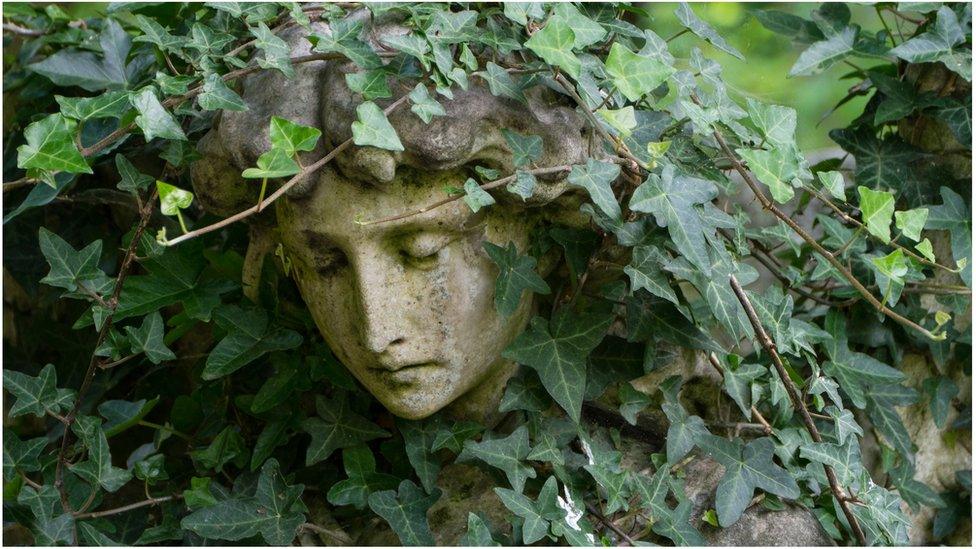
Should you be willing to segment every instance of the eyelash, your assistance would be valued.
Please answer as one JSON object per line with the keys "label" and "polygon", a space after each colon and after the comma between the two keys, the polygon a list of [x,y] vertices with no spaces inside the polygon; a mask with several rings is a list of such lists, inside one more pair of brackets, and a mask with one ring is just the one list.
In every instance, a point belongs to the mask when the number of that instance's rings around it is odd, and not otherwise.
{"label": "eyelash", "polygon": [[[317,273],[321,276],[328,277],[336,275],[342,269],[348,266],[348,259],[342,251],[336,249],[321,252],[315,260],[314,267]],[[409,250],[407,246],[401,247],[399,253],[403,262],[412,267],[423,270],[428,270],[434,267],[439,260],[441,251],[452,242],[449,240],[440,244],[436,244],[432,250],[424,255],[417,255]]]}

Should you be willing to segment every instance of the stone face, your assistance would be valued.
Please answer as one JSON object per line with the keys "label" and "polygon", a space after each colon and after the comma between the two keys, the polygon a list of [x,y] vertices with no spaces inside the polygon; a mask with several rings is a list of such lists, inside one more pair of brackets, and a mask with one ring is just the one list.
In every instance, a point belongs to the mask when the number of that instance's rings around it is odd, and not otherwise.
{"label": "stone face", "polygon": [[[488,422],[513,365],[499,358],[502,350],[525,326],[533,307],[527,293],[513,315],[502,318],[492,305],[497,268],[484,251],[484,241],[503,245],[513,241],[523,254],[536,225],[548,216],[559,217],[558,207],[531,208],[550,203],[569,189],[562,174],[539,180],[534,196],[525,201],[499,188],[495,193],[500,202],[475,214],[460,200],[396,221],[368,223],[425,208],[445,198],[445,188],[462,188],[477,164],[513,174],[512,156],[501,130],[505,128],[543,137],[543,153],[536,165],[542,167],[580,163],[588,156],[588,139],[581,119],[544,89],[530,94],[526,104],[493,96],[479,78],[466,90],[456,90],[452,100],[437,96],[448,114],[426,124],[405,105],[388,117],[406,150],[396,153],[369,147],[348,147],[331,163],[307,176],[252,225],[252,248],[247,255],[245,288],[252,292],[257,288],[262,259],[280,244],[316,324],[337,356],[381,403],[397,416],[418,420],[454,403],[453,415]],[[200,145],[203,158],[192,166],[193,185],[204,207],[220,215],[229,215],[255,204],[258,185],[239,176],[270,146],[267,129],[271,116],[279,116],[324,131],[316,150],[301,156],[303,166],[311,164],[351,136],[350,126],[363,99],[348,89],[344,75],[357,69],[354,65],[319,61],[295,66],[296,76],[288,80],[278,71],[262,71],[245,79],[241,94],[249,110],[224,113]],[[310,46],[300,28],[285,35],[294,56],[307,54]],[[373,35],[399,31],[396,27],[380,25]],[[395,96],[408,94],[410,87],[395,85]]]}

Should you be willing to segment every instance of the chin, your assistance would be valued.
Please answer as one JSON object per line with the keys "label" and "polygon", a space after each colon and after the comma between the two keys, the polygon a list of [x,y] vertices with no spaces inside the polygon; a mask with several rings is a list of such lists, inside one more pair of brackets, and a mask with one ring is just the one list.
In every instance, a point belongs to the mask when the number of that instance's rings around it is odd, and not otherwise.
{"label": "chin", "polygon": [[405,395],[401,396],[378,397],[378,399],[385,408],[398,417],[409,420],[420,420],[432,415],[448,405],[450,401],[431,400],[428,396],[424,395],[408,396]]}

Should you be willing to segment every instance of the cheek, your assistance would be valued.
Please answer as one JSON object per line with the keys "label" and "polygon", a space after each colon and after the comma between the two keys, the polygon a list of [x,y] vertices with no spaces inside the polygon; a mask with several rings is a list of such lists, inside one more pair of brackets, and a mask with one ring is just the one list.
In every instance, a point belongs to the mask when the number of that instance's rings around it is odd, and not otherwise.
{"label": "cheek", "polygon": [[358,351],[355,324],[357,320],[354,295],[345,276],[322,276],[307,267],[299,267],[296,271],[301,294],[313,317],[320,332],[334,352],[345,362]]}

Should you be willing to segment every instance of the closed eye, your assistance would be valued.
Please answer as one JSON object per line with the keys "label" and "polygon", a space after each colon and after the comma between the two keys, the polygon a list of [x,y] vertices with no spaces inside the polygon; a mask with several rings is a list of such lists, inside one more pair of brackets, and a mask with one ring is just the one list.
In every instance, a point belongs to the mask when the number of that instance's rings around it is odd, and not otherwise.
{"label": "closed eye", "polygon": [[400,251],[405,263],[416,268],[429,269],[436,265],[439,258],[439,252],[452,242],[454,238],[451,234],[424,232],[417,232],[400,239],[399,244]]}
{"label": "closed eye", "polygon": [[342,269],[348,266],[348,259],[342,251],[336,248],[321,250],[315,252],[313,261],[316,272],[321,276],[334,276]]}

